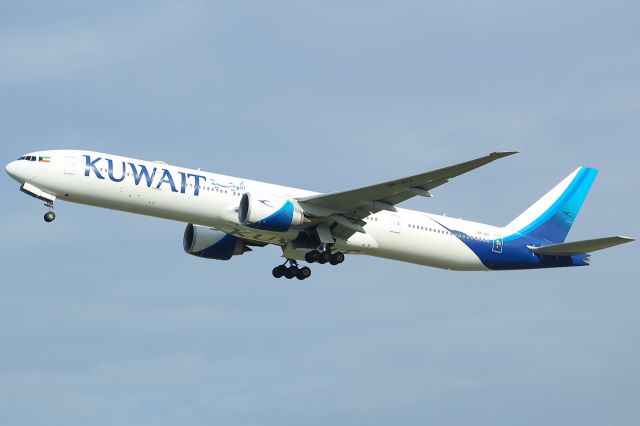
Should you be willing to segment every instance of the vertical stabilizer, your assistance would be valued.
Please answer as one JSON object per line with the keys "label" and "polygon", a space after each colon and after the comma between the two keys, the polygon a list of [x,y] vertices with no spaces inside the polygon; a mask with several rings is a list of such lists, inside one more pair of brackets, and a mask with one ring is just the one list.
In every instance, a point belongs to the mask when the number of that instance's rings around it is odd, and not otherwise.
{"label": "vertical stabilizer", "polygon": [[503,228],[505,242],[526,236],[531,237],[545,243],[560,243],[564,242],[569,231],[574,222],[598,172],[595,168],[580,167],[571,174],[510,223]]}

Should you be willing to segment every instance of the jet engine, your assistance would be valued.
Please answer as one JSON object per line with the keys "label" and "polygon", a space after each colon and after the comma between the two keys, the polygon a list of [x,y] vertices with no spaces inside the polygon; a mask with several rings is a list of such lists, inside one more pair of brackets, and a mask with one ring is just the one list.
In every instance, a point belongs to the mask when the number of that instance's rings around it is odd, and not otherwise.
{"label": "jet engine", "polygon": [[272,196],[255,195],[250,193],[244,193],[241,199],[238,211],[238,218],[240,223],[249,227],[262,230],[280,232],[284,232],[289,230],[291,226],[300,225],[305,221],[303,212],[296,202],[288,199]]}
{"label": "jet engine", "polygon": [[228,260],[235,255],[240,255],[251,250],[243,241],[234,236],[219,230],[197,225],[188,224],[185,230],[183,240],[183,246],[186,253],[196,256],[209,259]]}

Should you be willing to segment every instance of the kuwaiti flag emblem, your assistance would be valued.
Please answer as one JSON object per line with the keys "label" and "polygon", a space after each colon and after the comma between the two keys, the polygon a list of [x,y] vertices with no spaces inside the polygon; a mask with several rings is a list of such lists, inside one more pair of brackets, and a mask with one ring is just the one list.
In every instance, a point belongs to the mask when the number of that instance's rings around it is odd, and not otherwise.
{"label": "kuwaiti flag emblem", "polygon": [[50,161],[50,157],[48,156],[40,156],[39,158],[39,162],[44,162],[49,163]]}

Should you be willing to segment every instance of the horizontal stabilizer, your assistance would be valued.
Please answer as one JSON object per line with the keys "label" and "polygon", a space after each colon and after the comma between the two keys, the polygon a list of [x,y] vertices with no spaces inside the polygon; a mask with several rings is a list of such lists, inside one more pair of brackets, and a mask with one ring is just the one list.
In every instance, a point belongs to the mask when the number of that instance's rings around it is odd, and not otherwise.
{"label": "horizontal stabilizer", "polygon": [[615,237],[610,237],[588,240],[557,244],[538,247],[530,246],[529,247],[534,253],[546,255],[559,256],[572,256],[580,254],[590,253],[599,250],[634,241],[632,238],[621,236],[613,236]]}

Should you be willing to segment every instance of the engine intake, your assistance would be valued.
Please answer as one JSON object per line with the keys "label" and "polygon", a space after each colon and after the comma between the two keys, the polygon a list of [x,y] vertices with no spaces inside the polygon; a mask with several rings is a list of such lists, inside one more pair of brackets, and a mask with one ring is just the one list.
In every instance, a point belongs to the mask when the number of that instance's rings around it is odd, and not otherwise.
{"label": "engine intake", "polygon": [[291,226],[303,224],[304,216],[302,211],[295,201],[273,196],[256,196],[250,193],[244,193],[241,199],[238,211],[238,218],[240,223],[255,229],[279,232],[284,232],[289,230]]}
{"label": "engine intake", "polygon": [[199,257],[210,259],[225,260],[229,260],[232,256],[239,255],[251,250],[243,241],[234,236],[219,230],[197,225],[188,224],[185,230],[183,240],[183,246],[186,253]]}

